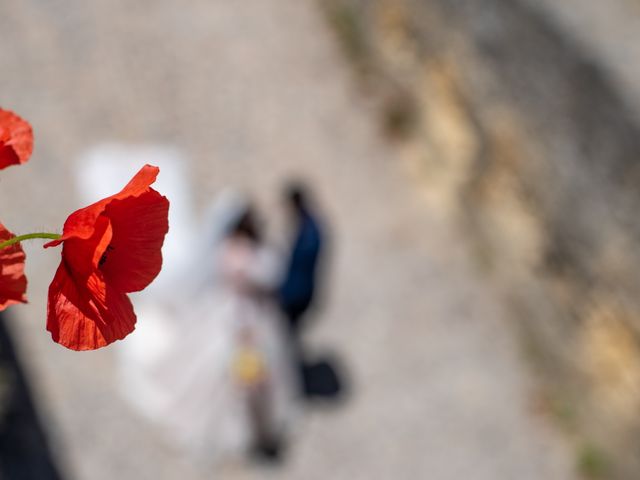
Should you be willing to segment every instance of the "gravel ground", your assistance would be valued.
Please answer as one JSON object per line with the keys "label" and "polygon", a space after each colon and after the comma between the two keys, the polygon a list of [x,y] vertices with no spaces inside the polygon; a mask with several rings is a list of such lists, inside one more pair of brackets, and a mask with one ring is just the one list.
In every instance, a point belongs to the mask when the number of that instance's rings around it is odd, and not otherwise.
{"label": "gravel ground", "polygon": [[186,154],[197,205],[204,206],[225,184],[249,188],[267,208],[275,204],[274,194],[286,174],[304,174],[313,183],[333,228],[334,251],[329,299],[320,321],[309,333],[309,344],[320,350],[328,345],[341,354],[353,381],[351,398],[341,409],[311,409],[302,417],[285,465],[272,469],[234,465],[215,472],[197,469],[182,458],[117,396],[113,349],[77,354],[53,344],[44,328],[45,290],[58,261],[57,252],[42,252],[38,243],[28,245],[31,305],[12,309],[18,318],[11,323],[62,473],[70,480],[244,478],[336,479],[533,480],[571,480],[573,459],[547,420],[531,408],[535,391],[501,307],[489,285],[473,273],[462,239],[443,219],[433,216],[392,148],[381,139],[372,112],[313,3],[296,0],[191,0],[187,2],[104,0],[23,0],[0,3],[0,66],[0,105],[16,110],[33,123],[37,136],[36,153],[28,165],[1,172],[0,217],[15,231],[58,230],[68,213],[79,206],[73,187],[75,161],[92,145],[104,141],[173,145]]}

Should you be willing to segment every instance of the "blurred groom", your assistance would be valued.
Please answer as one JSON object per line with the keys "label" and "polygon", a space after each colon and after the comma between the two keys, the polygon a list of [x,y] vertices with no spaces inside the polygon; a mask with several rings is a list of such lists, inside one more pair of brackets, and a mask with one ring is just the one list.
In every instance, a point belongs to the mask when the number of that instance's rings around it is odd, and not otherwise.
{"label": "blurred groom", "polygon": [[278,293],[278,300],[285,317],[296,371],[300,374],[301,381],[304,382],[304,358],[301,342],[301,337],[305,314],[313,302],[317,279],[318,262],[322,251],[323,243],[323,234],[317,218],[314,214],[310,205],[308,190],[302,185],[297,183],[289,186],[285,191],[285,203],[295,231],[293,238],[290,255],[283,280]]}

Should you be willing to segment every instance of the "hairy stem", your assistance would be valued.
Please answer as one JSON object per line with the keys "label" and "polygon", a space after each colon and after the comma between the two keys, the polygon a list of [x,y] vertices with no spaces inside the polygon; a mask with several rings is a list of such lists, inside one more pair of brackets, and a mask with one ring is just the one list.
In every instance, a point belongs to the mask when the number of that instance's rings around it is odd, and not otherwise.
{"label": "hairy stem", "polygon": [[16,243],[18,243],[24,240],[37,239],[58,239],[62,236],[60,234],[41,232],[36,233],[32,233],[16,236],[12,238],[0,243],[0,249],[8,247]]}

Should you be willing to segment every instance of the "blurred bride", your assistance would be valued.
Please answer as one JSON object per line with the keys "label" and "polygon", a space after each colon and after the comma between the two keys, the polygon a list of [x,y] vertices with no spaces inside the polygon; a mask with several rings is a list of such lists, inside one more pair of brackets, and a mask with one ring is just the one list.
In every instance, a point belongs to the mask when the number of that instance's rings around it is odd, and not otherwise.
{"label": "blurred bride", "polygon": [[272,293],[279,280],[279,263],[273,252],[264,244],[254,212],[246,201],[234,194],[226,193],[214,204],[201,247],[191,250],[192,261],[177,280],[172,291],[137,302],[138,324],[137,332],[119,346],[124,393],[143,413],[161,426],[169,440],[175,442],[200,462],[237,458],[249,452],[267,459],[277,459],[281,453],[282,441],[294,415],[295,380],[277,311],[272,302]]}

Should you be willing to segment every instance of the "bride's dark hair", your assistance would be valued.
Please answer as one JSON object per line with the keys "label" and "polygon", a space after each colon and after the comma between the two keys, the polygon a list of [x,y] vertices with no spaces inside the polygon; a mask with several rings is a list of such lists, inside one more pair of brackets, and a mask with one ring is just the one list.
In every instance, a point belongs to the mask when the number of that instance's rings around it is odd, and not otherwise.
{"label": "bride's dark hair", "polygon": [[250,240],[257,243],[261,241],[262,236],[260,230],[256,217],[255,211],[251,207],[247,207],[235,224],[231,228],[229,233],[232,235],[237,235],[245,237]]}

